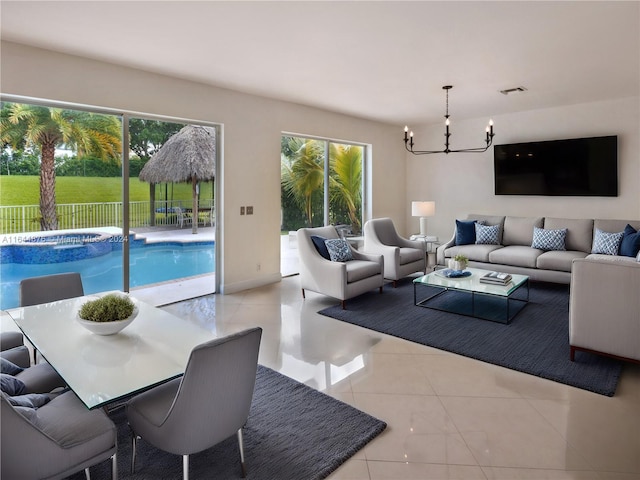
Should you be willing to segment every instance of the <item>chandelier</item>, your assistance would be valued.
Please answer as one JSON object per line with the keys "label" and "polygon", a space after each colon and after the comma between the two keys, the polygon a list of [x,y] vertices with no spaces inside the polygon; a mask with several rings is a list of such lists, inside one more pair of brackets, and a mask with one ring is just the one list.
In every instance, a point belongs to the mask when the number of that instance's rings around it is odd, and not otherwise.
{"label": "chandelier", "polygon": [[442,153],[448,154],[451,153],[476,153],[485,152],[491,145],[494,137],[493,126],[493,122],[491,119],[486,129],[486,133],[485,142],[487,146],[467,149],[450,149],[449,137],[451,136],[450,130],[449,109],[449,90],[453,88],[450,84],[442,87],[446,92],[446,104],[445,125],[446,129],[445,134],[445,146],[444,150],[433,150],[429,151],[423,150],[414,150],[414,135],[413,131],[409,132],[408,126],[405,126],[404,131],[404,141],[406,150],[415,155]]}

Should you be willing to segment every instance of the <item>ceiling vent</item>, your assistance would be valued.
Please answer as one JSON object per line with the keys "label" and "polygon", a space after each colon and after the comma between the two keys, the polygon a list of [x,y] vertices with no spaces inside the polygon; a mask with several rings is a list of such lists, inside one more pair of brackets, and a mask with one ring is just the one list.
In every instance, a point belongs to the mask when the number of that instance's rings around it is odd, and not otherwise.
{"label": "ceiling vent", "polygon": [[501,93],[505,95],[508,95],[512,93],[519,92],[524,92],[528,89],[522,86],[518,86],[520,87],[509,88],[509,89],[500,90],[500,94]]}

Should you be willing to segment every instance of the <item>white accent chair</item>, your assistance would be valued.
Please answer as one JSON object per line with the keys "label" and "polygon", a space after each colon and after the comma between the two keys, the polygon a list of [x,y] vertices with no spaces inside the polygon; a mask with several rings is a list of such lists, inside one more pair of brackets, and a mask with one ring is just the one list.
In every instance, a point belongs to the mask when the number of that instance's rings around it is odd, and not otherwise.
{"label": "white accent chair", "polygon": [[398,280],[416,272],[426,272],[426,265],[424,243],[420,241],[411,241],[400,236],[397,232],[391,218],[380,218],[367,221],[364,227],[364,245],[363,250],[368,253],[384,255],[384,278],[392,280],[394,288]]}
{"label": "white accent chair", "polygon": [[182,229],[184,226],[184,224],[192,223],[193,219],[191,215],[189,215],[183,211],[181,207],[174,207],[174,211],[177,215],[177,222],[180,226]]}
{"label": "white accent chair", "polygon": [[300,277],[303,299],[306,289],[341,300],[342,308],[346,307],[346,300],[362,294],[378,287],[381,294],[384,281],[384,258],[380,255],[363,253],[352,249],[353,260],[345,262],[334,262],[322,256],[315,246],[311,237],[315,235],[327,239],[336,239],[340,238],[334,226],[307,228],[299,229],[297,233],[298,248],[300,260]]}
{"label": "white accent chair", "polygon": [[636,261],[633,257],[625,257],[605,255],[591,255],[583,259],[574,259],[572,263],[570,292],[569,327],[570,360],[581,361],[574,355],[579,351],[594,353],[633,362],[640,363],[640,260]]}

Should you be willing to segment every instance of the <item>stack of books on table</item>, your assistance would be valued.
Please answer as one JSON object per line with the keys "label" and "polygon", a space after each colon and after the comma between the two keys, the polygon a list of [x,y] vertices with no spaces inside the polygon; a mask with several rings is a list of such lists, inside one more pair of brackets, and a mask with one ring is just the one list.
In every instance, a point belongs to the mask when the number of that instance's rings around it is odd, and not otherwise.
{"label": "stack of books on table", "polygon": [[481,279],[478,280],[482,283],[498,285],[505,285],[509,283],[512,279],[511,275],[507,273],[497,272],[490,272],[479,278]]}

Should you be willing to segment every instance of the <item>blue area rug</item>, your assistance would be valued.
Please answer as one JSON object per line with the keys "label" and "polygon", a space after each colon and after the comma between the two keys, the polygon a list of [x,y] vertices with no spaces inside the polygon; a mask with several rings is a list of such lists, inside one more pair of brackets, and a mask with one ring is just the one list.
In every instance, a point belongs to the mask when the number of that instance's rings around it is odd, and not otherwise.
{"label": "blue area rug", "polygon": [[[247,467],[247,479],[266,480],[308,480],[325,478],[386,428],[386,423],[348,405],[259,364],[251,412],[244,430],[245,458]],[[142,439],[138,443],[136,474],[130,474],[131,448],[130,432],[123,408],[110,415],[118,427],[118,456],[119,480],[182,479],[182,457],[157,450]],[[190,478],[241,479],[241,469],[237,439],[235,435],[210,449],[190,456]],[[91,468],[91,479],[110,479],[110,460]],[[84,472],[68,478],[75,480],[84,480]]]}
{"label": "blue area rug", "polygon": [[324,309],[318,313],[340,320],[425,345],[555,381],[604,395],[613,396],[621,373],[622,363],[612,359],[584,352],[577,352],[575,362],[569,360],[568,323],[568,286],[538,282],[530,282],[530,301],[508,325],[430,309],[414,305],[414,293],[411,279],[403,279],[394,290],[390,284],[385,285],[382,295],[372,291],[346,302],[347,310],[343,310],[339,305]]}

